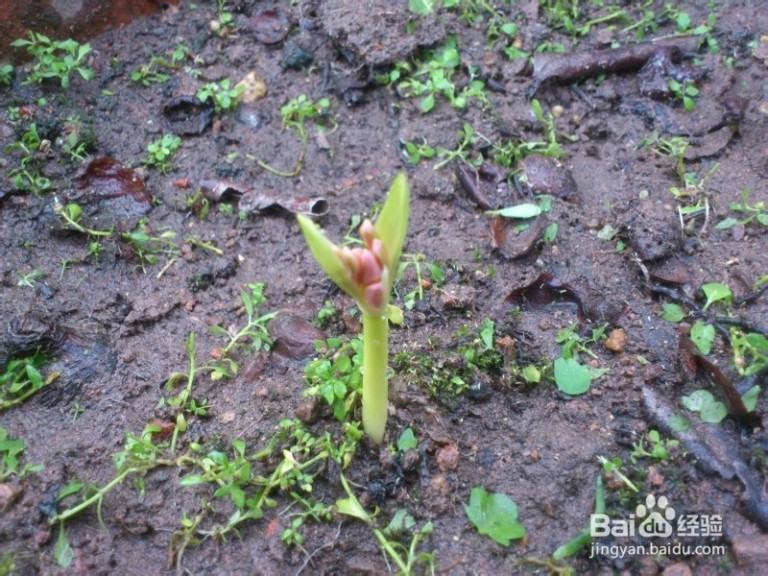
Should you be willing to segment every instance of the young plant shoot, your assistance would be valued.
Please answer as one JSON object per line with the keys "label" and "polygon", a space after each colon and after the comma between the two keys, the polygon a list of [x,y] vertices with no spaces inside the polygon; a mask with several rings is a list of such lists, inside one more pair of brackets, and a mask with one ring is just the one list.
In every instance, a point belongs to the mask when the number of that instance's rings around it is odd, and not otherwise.
{"label": "young plant shoot", "polygon": [[339,247],[325,237],[321,229],[309,218],[299,215],[298,221],[312,254],[331,280],[356,301],[363,315],[363,373],[362,420],[365,433],[378,443],[384,440],[388,406],[388,385],[387,376],[388,354],[388,317],[387,310],[395,274],[402,251],[409,218],[409,190],[406,177],[401,173],[395,177],[389,194],[375,225],[366,219],[360,226],[360,233],[365,247]]}

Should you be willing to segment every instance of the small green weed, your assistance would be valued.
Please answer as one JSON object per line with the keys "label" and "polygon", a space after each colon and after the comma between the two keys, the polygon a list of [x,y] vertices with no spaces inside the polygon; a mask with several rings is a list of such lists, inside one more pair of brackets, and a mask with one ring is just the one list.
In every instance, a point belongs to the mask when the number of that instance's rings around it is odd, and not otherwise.
{"label": "small green weed", "polygon": [[0,426],[0,483],[14,475],[21,479],[29,473],[36,473],[43,470],[44,466],[40,464],[36,465],[26,464],[19,470],[19,460],[20,456],[25,449],[25,444],[23,440],[10,438],[6,428]]}
{"label": "small green weed", "polygon": [[0,64],[0,86],[10,86],[12,82],[13,78],[13,66],[9,64]]}
{"label": "small green weed", "polygon": [[593,368],[579,362],[579,355],[583,353],[596,358],[589,348],[591,344],[597,343],[605,338],[605,332],[608,327],[607,323],[592,329],[591,337],[585,338],[579,335],[576,331],[578,324],[574,323],[568,328],[560,331],[555,340],[557,344],[562,344],[561,357],[554,361],[554,379],[559,390],[570,395],[580,395],[588,391],[593,380],[602,376],[608,372],[608,368]]}
{"label": "small green weed", "polygon": [[221,355],[226,356],[236,349],[241,349],[247,354],[251,355],[263,350],[269,350],[272,341],[265,323],[277,316],[278,312],[272,312],[261,315],[257,314],[258,309],[267,301],[263,293],[265,286],[263,282],[247,284],[246,289],[240,292],[241,299],[247,318],[246,325],[241,329],[233,333],[220,326],[214,326],[209,329],[210,333],[223,336],[230,339],[221,351]]}
{"label": "small green weed", "polygon": [[157,168],[165,175],[172,168],[172,158],[177,152],[181,145],[181,137],[171,134],[165,134],[160,138],[151,143],[147,147],[148,157],[144,164]]}
{"label": "small green weed", "polygon": [[[556,549],[552,556],[553,560],[558,561],[573,556],[593,542],[591,520],[587,527],[571,540],[563,544]],[[601,475],[598,474],[595,485],[595,499],[594,514],[605,514],[605,497],[603,480]]]}
{"label": "small green weed", "polygon": [[0,375],[0,412],[22,403],[27,399],[42,389],[48,382],[43,377],[40,371],[47,361],[46,356],[38,349],[34,354],[10,360]]}
{"label": "small green weed", "polygon": [[[408,575],[419,573],[435,575],[435,558],[434,553],[418,552],[418,547],[434,530],[432,522],[425,523],[420,529],[416,529],[415,519],[404,509],[398,510],[392,518],[387,527],[382,530],[374,526],[374,519],[364,508],[352,491],[347,480],[342,473],[341,482],[348,497],[336,501],[337,512],[363,521],[371,527],[376,538],[384,553],[398,568],[401,575]],[[399,539],[411,532],[413,533],[409,546],[402,544]],[[423,570],[416,570],[418,566],[423,566]]]}
{"label": "small green weed", "polygon": [[633,463],[639,458],[645,457],[660,461],[670,460],[675,451],[679,446],[679,441],[674,439],[663,439],[657,430],[650,430],[647,435],[647,447],[642,437],[633,447],[633,451],[630,457]]}
{"label": "small green weed", "polygon": [[768,367],[768,339],[763,334],[741,331],[734,328],[731,332],[731,343],[733,347],[734,364],[739,372],[742,376],[751,376],[757,374]]}
{"label": "small green weed", "polygon": [[43,175],[40,166],[47,150],[50,146],[50,142],[45,141],[40,137],[35,123],[32,123],[19,140],[8,145],[4,149],[5,153],[19,152],[23,155],[18,166],[8,171],[8,176],[17,190],[29,191],[36,195],[53,188],[50,179]]}
{"label": "small green weed", "polygon": [[320,357],[308,363],[305,369],[305,376],[307,388],[305,396],[318,396],[324,399],[326,403],[332,407],[334,415],[339,421],[345,421],[354,408],[360,397],[362,389],[362,376],[361,372],[363,344],[359,336],[346,342],[340,338],[330,338],[324,342],[317,342]]}
{"label": "small green weed", "polygon": [[337,315],[337,311],[333,304],[330,300],[325,300],[322,307],[318,311],[317,316],[317,320],[316,324],[321,328],[325,328],[331,324],[333,320]]}
{"label": "small green weed", "polygon": [[295,129],[304,141],[307,138],[305,125],[306,120],[326,117],[330,109],[330,101],[326,98],[322,98],[316,101],[313,101],[303,94],[286,103],[280,110],[281,122],[281,129],[284,130],[288,128]]}
{"label": "small green weed", "polygon": [[675,100],[681,101],[685,110],[692,111],[695,107],[695,97],[698,96],[699,92],[698,88],[690,81],[680,82],[675,79],[670,79],[668,82],[668,86]]}
{"label": "small green weed", "polygon": [[54,212],[58,214],[65,222],[69,228],[90,236],[97,237],[107,237],[112,235],[112,230],[98,230],[92,229],[82,224],[81,220],[82,212],[81,206],[76,203],[70,203],[62,206],[57,197],[54,197]]}
{"label": "small green weed", "polygon": [[641,146],[649,149],[656,154],[660,156],[667,157],[673,160],[675,172],[681,185],[685,186],[688,179],[685,170],[685,153],[689,145],[689,141],[683,137],[678,136],[666,139],[659,136],[658,132],[654,131],[651,136],[643,139]]}
{"label": "small green weed", "polygon": [[156,265],[159,256],[164,256],[169,262],[180,254],[179,248],[175,241],[176,235],[175,231],[167,230],[155,236],[150,229],[146,219],[142,219],[137,225],[136,231],[121,234],[121,239],[129,244],[132,250],[133,256],[138,261],[137,268],[146,274],[146,265]]}
{"label": "small green weed", "polygon": [[[443,269],[439,263],[433,263],[425,262],[426,258],[424,254],[403,254],[395,276],[395,285],[399,284],[402,280],[405,273],[408,269],[413,269],[415,273],[415,288],[403,296],[404,305],[406,309],[411,310],[417,302],[424,298],[424,289],[434,286],[438,287],[445,282]],[[422,270],[422,264],[425,266],[429,273],[431,281],[426,279]]]}
{"label": "small green weed", "polygon": [[491,320],[485,317],[482,326],[473,328],[463,326],[453,338],[462,343],[443,357],[435,355],[433,349],[421,354],[411,350],[404,350],[394,355],[392,365],[397,373],[404,374],[416,384],[427,390],[432,397],[442,404],[449,406],[454,405],[460,396],[469,389],[470,385],[478,376],[477,371],[496,375],[503,366],[503,357],[495,348],[495,323]]}
{"label": "small green weed", "polygon": [[139,83],[146,87],[166,82],[171,79],[168,73],[159,71],[159,67],[164,65],[167,61],[163,58],[152,56],[148,64],[139,65],[131,74],[131,81]]}
{"label": "small green weed", "polygon": [[217,15],[217,19],[211,22],[211,29],[217,36],[224,37],[228,36],[234,29],[234,16],[228,6],[227,0],[216,0]]}
{"label": "small green weed", "polygon": [[610,460],[602,456],[597,456],[598,461],[602,464],[604,472],[607,474],[612,474],[621,480],[630,490],[636,494],[640,491],[638,488],[627,476],[622,470],[624,463],[620,457],[615,457]]}
{"label": "small green weed", "polygon": [[66,120],[63,130],[63,134],[57,139],[56,144],[68,155],[71,162],[82,162],[86,160],[88,155],[88,151],[95,149],[96,138],[92,127],[84,125],[80,118],[74,115],[70,115]]}
{"label": "small green weed", "polygon": [[455,109],[464,110],[472,97],[487,105],[487,96],[484,81],[472,77],[472,69],[470,69],[470,82],[459,92],[454,81],[454,75],[460,68],[460,58],[455,37],[450,36],[442,46],[422,51],[413,66],[407,62],[400,62],[388,73],[378,78],[380,82],[396,86],[399,94],[406,98],[421,97],[420,106],[422,113],[429,113],[434,107],[438,96],[446,98]]}
{"label": "small green weed", "polygon": [[[723,403],[715,399],[711,392],[702,389],[695,391],[689,395],[683,396],[681,402],[684,407],[693,412],[697,412],[703,422],[715,424],[719,423],[728,416],[728,409]],[[749,412],[754,411],[760,391],[760,386],[755,385],[742,395],[742,401]]]}
{"label": "small green weed", "polygon": [[47,275],[45,271],[41,269],[36,268],[27,273],[16,272],[19,277],[16,286],[21,287],[34,288],[38,280],[45,277]]}
{"label": "small green weed", "polygon": [[436,0],[409,0],[408,6],[411,11],[422,16],[427,16],[433,13],[435,9]]}
{"label": "small green weed", "polygon": [[27,39],[18,39],[11,43],[12,47],[25,48],[36,60],[31,73],[22,83],[26,84],[40,82],[49,79],[59,79],[62,88],[68,88],[70,81],[70,73],[77,72],[85,81],[93,78],[95,74],[91,69],[86,67],[84,62],[85,58],[92,50],[89,44],[80,44],[74,40],[53,41],[44,35],[30,31]]}
{"label": "small green weed", "polygon": [[202,102],[206,102],[210,100],[214,105],[215,111],[217,114],[234,110],[239,103],[239,95],[245,90],[243,86],[230,87],[230,81],[228,78],[217,82],[209,82],[202,86],[196,93],[196,98]]}
{"label": "small green weed", "polygon": [[750,204],[748,200],[752,192],[748,189],[742,189],[739,202],[733,202],[729,204],[729,209],[740,216],[738,217],[729,216],[717,224],[715,229],[720,230],[727,229],[737,225],[742,226],[746,226],[752,222],[756,222],[765,227],[768,227],[768,207],[764,201],[760,201]]}
{"label": "small green weed", "polygon": [[295,168],[290,172],[280,170],[249,154],[245,156],[256,162],[261,168],[283,177],[295,177],[300,173],[308,146],[308,136],[306,132],[305,122],[309,119],[321,120],[329,118],[330,104],[329,99],[325,98],[313,101],[303,94],[286,103],[280,110],[281,130],[291,129],[296,130],[301,140],[301,152]]}
{"label": "small green weed", "polygon": [[442,160],[434,165],[434,169],[437,170],[455,160],[477,167],[487,160],[507,168],[512,168],[522,159],[531,155],[540,155],[556,158],[563,158],[566,154],[558,140],[554,116],[549,112],[545,113],[537,100],[532,100],[531,109],[546,137],[546,141],[504,138],[494,141],[475,131],[471,124],[465,123],[459,131],[457,145],[452,149],[431,146],[427,141],[416,142],[402,141],[402,153],[408,161],[415,165],[422,161],[438,157]]}

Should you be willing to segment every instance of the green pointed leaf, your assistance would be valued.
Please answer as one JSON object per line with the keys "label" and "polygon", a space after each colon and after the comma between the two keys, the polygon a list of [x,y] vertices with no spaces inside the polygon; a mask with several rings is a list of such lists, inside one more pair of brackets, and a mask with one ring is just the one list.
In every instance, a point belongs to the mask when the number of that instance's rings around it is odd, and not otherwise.
{"label": "green pointed leaf", "polygon": [[728,229],[740,223],[736,218],[731,217],[727,217],[716,225],[715,228],[717,230]]}
{"label": "green pointed leaf", "polygon": [[398,451],[403,452],[414,449],[418,448],[418,442],[411,428],[405,428],[399,437],[397,443],[397,447]]}
{"label": "green pointed leaf", "polygon": [[337,510],[339,513],[354,517],[368,523],[372,520],[370,515],[365,510],[357,498],[351,490],[345,477],[343,474],[339,476],[344,489],[348,496],[347,498],[337,500],[336,503]]}
{"label": "green pointed leaf", "polygon": [[354,284],[348,275],[344,264],[337,254],[335,244],[328,239],[320,228],[308,217],[298,214],[297,219],[309,247],[315,259],[331,280],[352,297],[358,299]]}
{"label": "green pointed leaf", "polygon": [[386,249],[389,261],[388,266],[390,272],[388,281],[387,294],[391,290],[391,286],[394,279],[394,274],[401,255],[409,220],[409,209],[410,194],[407,179],[405,173],[399,173],[394,179],[387,199],[375,225],[375,230]]}
{"label": "green pointed leaf", "polygon": [[742,400],[747,410],[751,412],[754,411],[757,403],[757,399],[760,391],[760,385],[754,385],[742,396]]}
{"label": "green pointed leaf", "polygon": [[389,322],[397,326],[401,326],[404,321],[404,315],[403,311],[399,307],[389,304],[386,310],[386,314]]}
{"label": "green pointed leaf", "polygon": [[74,559],[74,553],[69,544],[66,534],[64,524],[62,521],[59,527],[59,534],[54,549],[54,556],[59,566],[63,568],[68,568]]}
{"label": "green pointed leaf", "polygon": [[486,211],[485,214],[489,216],[502,216],[506,218],[527,219],[539,216],[542,212],[541,207],[535,204],[525,203],[504,208],[497,210]]}

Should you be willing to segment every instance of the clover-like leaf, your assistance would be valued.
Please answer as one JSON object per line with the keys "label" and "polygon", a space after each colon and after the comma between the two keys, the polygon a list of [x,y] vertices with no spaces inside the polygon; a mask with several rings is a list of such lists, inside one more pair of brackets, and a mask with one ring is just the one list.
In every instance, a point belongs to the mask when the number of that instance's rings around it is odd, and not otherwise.
{"label": "clover-like leaf", "polygon": [[465,506],[466,513],[470,520],[477,528],[479,533],[490,537],[503,546],[508,546],[511,540],[521,539],[525,536],[526,530],[517,520],[518,511],[516,503],[504,493],[488,493],[485,488],[478,486],[472,489],[469,506]]}

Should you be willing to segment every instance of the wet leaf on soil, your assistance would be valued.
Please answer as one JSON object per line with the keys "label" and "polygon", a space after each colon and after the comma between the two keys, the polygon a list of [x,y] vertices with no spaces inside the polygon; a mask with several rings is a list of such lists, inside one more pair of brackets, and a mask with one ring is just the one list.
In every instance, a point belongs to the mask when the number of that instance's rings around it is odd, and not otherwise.
{"label": "wet leaf on soil", "polygon": [[640,43],[607,50],[588,50],[568,54],[548,53],[539,53],[535,55],[534,64],[533,81],[528,93],[532,97],[544,82],[556,81],[562,83],[568,83],[602,74],[633,71],[641,68],[654,56],[662,50],[668,50],[670,58],[677,58],[681,49],[677,46],[669,46],[663,47],[653,43]]}
{"label": "wet leaf on soil", "polygon": [[502,546],[508,546],[511,541],[523,538],[526,534],[526,529],[517,521],[518,511],[516,503],[504,493],[488,493],[485,488],[479,486],[472,488],[469,505],[464,507],[470,520],[477,528],[479,533],[490,537]]}
{"label": "wet leaf on soil", "polygon": [[577,192],[577,186],[569,170],[554,158],[538,155],[534,155],[523,158],[519,163],[515,181],[524,194],[542,194],[559,198],[568,198],[574,196]]}
{"label": "wet leaf on soil", "polygon": [[289,213],[303,215],[316,218],[326,215],[330,208],[328,201],[321,197],[305,197],[285,198],[278,194],[269,192],[257,191],[247,184],[233,180],[225,179],[208,179],[200,182],[200,187],[204,196],[208,199],[214,201],[221,201],[229,196],[239,197],[239,209],[247,214],[252,214],[274,209],[282,210]]}
{"label": "wet leaf on soil", "polygon": [[66,199],[87,208],[87,215],[98,221],[101,227],[117,221],[136,219],[148,213],[152,206],[152,196],[146,189],[145,183],[135,171],[125,168],[116,158],[102,157],[91,160],[83,173],[74,179],[80,193]]}
{"label": "wet leaf on soil", "polygon": [[505,298],[505,302],[520,305],[544,306],[556,303],[569,303],[576,304],[579,320],[584,321],[587,317],[586,308],[579,294],[574,288],[558,279],[551,272],[544,272],[533,282],[525,286],[515,289]]}
{"label": "wet leaf on soil", "polygon": [[715,302],[722,300],[729,301],[732,299],[732,294],[730,288],[726,285],[719,283],[709,283],[701,286],[701,289],[705,296],[706,300],[703,310],[707,310],[708,307]]}
{"label": "wet leaf on soil", "polygon": [[213,99],[202,101],[194,96],[182,96],[172,100],[163,107],[163,114],[169,129],[176,135],[200,135],[210,128],[215,114],[215,108]]}
{"label": "wet leaf on soil", "polygon": [[244,30],[253,34],[257,41],[267,45],[276,44],[284,40],[290,29],[290,23],[285,14],[279,11],[269,10],[260,10],[245,23]]}
{"label": "wet leaf on soil", "polygon": [[529,225],[519,226],[502,217],[496,217],[491,222],[491,246],[506,258],[513,259],[521,257],[530,253],[542,237],[546,224],[544,219],[538,218]]}
{"label": "wet leaf on soil", "polygon": [[722,421],[728,415],[728,411],[726,407],[722,402],[716,401],[711,393],[706,390],[698,390],[687,396],[683,396],[681,401],[684,407],[694,412],[698,412],[703,422],[716,424]]}

